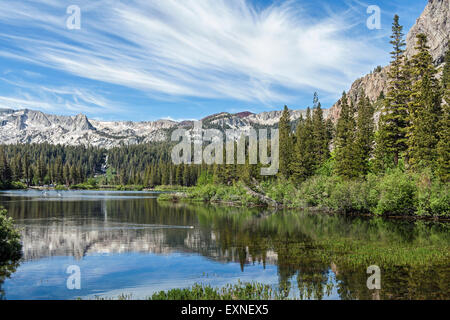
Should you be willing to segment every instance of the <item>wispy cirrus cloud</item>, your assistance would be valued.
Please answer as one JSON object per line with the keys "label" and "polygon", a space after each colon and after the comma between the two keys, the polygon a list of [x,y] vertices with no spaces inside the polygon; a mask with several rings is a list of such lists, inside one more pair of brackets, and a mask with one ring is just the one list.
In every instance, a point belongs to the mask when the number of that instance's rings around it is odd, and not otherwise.
{"label": "wispy cirrus cloud", "polygon": [[[4,77],[0,77],[0,83],[5,83],[15,88],[14,92],[8,95],[0,95],[0,106],[8,106],[9,108],[20,109],[24,108],[35,109],[40,109],[49,112],[61,112],[61,110],[71,111],[73,113],[85,112],[86,113],[98,113],[115,111],[118,112],[124,111],[116,103],[105,98],[103,94],[84,88],[77,88],[66,86],[57,86],[39,85],[21,80],[12,80]],[[36,74],[32,74],[31,77],[40,77]]]}
{"label": "wispy cirrus cloud", "polygon": [[[70,4],[63,1],[18,1],[5,0],[0,3],[0,20],[2,24],[19,28],[11,32],[0,32],[0,40],[7,45],[0,50],[0,55],[9,59],[21,59],[29,63],[62,71],[74,76],[139,90],[155,97],[175,96],[264,102],[289,101],[297,90],[318,90],[325,93],[332,93],[367,70],[367,65],[374,62],[383,52],[368,40],[350,35],[349,30],[357,21],[350,11],[330,14],[312,20],[300,1],[276,2],[270,6],[258,8],[248,0],[175,0],[153,1],[138,0],[126,1],[77,1],[82,13],[81,30],[67,30],[65,9]],[[34,30],[30,34],[24,30]]]}

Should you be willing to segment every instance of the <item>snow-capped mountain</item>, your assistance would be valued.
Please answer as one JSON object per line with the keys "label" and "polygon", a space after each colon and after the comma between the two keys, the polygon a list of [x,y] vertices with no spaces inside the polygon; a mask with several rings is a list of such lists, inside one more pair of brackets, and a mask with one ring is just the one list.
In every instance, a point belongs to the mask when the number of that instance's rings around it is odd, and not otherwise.
{"label": "snow-capped mountain", "polygon": [[[68,145],[88,145],[109,148],[123,144],[133,144],[168,141],[173,130],[180,128],[192,127],[193,121],[185,121],[179,122],[168,120],[162,120],[142,122],[122,121],[101,121],[88,119],[85,115],[81,114],[74,116],[63,116],[47,114],[40,111],[26,109],[20,110],[0,109],[0,144],[31,143],[44,143]],[[249,112],[243,112],[234,114],[226,113],[215,114],[202,119],[203,128],[239,129],[245,132],[252,128],[270,127],[278,124],[282,111],[272,111],[256,114]],[[299,118],[301,114],[305,114],[306,110],[292,110],[291,115],[292,122]],[[323,113],[327,115],[327,109]]]}

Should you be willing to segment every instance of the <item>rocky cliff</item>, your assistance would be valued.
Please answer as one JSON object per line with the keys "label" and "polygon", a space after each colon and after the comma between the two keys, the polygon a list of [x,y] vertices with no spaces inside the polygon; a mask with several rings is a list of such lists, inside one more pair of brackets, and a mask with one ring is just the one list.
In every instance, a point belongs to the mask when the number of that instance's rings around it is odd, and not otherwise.
{"label": "rocky cliff", "polygon": [[[446,50],[449,48],[450,24],[450,0],[429,0],[423,12],[414,25],[407,34],[406,39],[407,44],[405,53],[408,58],[412,57],[415,53],[416,35],[422,33],[426,34],[428,38],[428,44],[435,64],[438,68],[442,67]],[[374,101],[379,97],[381,92],[386,93],[388,85],[388,78],[389,66],[387,66],[356,80],[346,94],[355,102],[358,101],[360,92],[363,89],[368,97]],[[329,116],[335,121],[338,119],[340,111],[340,103],[339,101],[330,108]]]}

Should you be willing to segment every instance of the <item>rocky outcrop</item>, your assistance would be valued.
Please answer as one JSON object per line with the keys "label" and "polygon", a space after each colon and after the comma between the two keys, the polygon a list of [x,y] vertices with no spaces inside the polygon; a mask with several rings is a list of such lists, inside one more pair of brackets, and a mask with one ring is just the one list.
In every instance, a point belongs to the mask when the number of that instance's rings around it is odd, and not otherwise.
{"label": "rocky outcrop", "polygon": [[444,61],[444,57],[449,45],[450,29],[450,0],[429,0],[429,1],[423,12],[407,35],[406,39],[407,43],[406,52],[406,56],[410,57],[415,54],[416,36],[421,33],[427,34],[428,44],[436,66],[441,66]]}
{"label": "rocky outcrop", "polygon": [[[405,54],[409,58],[415,54],[416,35],[422,33],[426,34],[428,39],[428,43],[435,65],[440,68],[444,60],[445,53],[449,46],[450,24],[450,0],[429,0],[423,12],[406,36],[407,45]],[[361,90],[364,90],[367,96],[374,102],[382,92],[386,93],[388,85],[388,77],[389,65],[367,75],[355,81],[351,87],[347,94],[355,103],[357,103]],[[339,118],[340,110],[340,101],[330,108],[329,116],[334,122]]]}

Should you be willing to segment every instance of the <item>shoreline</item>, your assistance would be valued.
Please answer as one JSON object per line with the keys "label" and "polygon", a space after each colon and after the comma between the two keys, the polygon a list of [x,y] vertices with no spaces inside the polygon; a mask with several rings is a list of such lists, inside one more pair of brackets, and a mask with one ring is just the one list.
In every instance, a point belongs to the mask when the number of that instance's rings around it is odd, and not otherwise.
{"label": "shoreline", "polygon": [[176,203],[207,204],[215,206],[234,207],[263,208],[272,209],[275,213],[279,210],[300,210],[331,215],[340,215],[350,217],[365,217],[369,218],[378,217],[393,219],[413,221],[427,221],[450,222],[450,214],[441,216],[423,215],[410,215],[387,214],[377,215],[376,213],[351,211],[347,212],[324,207],[316,207],[292,206],[281,204],[273,205],[265,203],[259,203],[255,201],[244,203],[239,200],[235,201],[227,200],[209,200],[201,199],[189,196],[187,187],[172,188],[163,186],[162,188],[132,188],[135,186],[100,186],[89,188],[75,188],[68,187],[60,188],[53,186],[32,186],[22,189],[12,189],[0,190],[1,191],[33,190],[44,191],[109,191],[148,192],[161,193],[156,201]]}
{"label": "shoreline", "polygon": [[[345,212],[341,210],[335,210],[331,208],[315,207],[288,206],[280,204],[277,206],[272,206],[267,204],[249,203],[244,204],[238,201],[217,201],[219,200],[212,201],[189,198],[188,194],[183,192],[165,192],[166,197],[158,197],[157,201],[174,203],[201,204],[207,204],[215,206],[234,207],[262,208],[273,209],[275,214],[279,210],[299,210],[330,215],[337,215],[351,217],[362,217],[371,218],[378,217],[392,219],[414,221],[427,221],[446,222],[450,222],[450,214],[445,216],[408,215],[402,215],[388,214],[378,215],[373,213],[361,212]],[[173,196],[171,198],[167,197],[169,195]]]}
{"label": "shoreline", "polygon": [[22,189],[10,189],[0,190],[0,191],[21,190],[34,190],[45,191],[49,190],[54,191],[84,191],[82,190],[89,191],[135,191],[158,192],[178,192],[181,190],[176,188],[171,189],[167,188],[134,188],[130,186],[124,186],[123,190],[120,189],[121,186],[103,186],[88,188],[78,188],[74,187],[74,188],[63,186],[65,187],[59,188],[54,186],[50,187],[44,186],[32,186]]}

